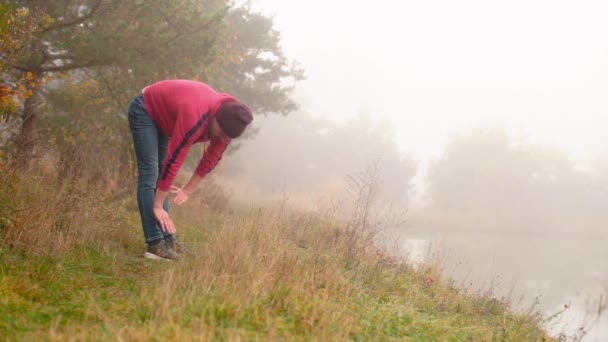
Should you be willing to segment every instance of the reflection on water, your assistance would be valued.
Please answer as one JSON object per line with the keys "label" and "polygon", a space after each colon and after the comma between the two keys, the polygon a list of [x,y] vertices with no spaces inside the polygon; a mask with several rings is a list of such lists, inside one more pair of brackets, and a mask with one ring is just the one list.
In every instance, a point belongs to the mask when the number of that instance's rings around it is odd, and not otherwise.
{"label": "reflection on water", "polygon": [[513,299],[516,309],[527,309],[532,307],[550,317],[556,313],[563,312],[548,322],[546,329],[555,336],[561,333],[571,336],[581,333],[580,328],[584,326],[585,334],[583,341],[608,341],[608,313],[597,317],[600,299],[605,303],[608,295],[608,239],[600,237],[578,237],[574,235],[548,236],[540,234],[508,234],[497,232],[418,232],[406,230],[399,239],[404,255],[415,264],[421,262],[431,255],[439,259],[444,265],[444,274],[452,278],[461,286],[474,289],[491,289],[498,296],[506,295]]}
{"label": "reflection on water", "polygon": [[605,295],[598,295],[598,293],[606,293],[606,289],[595,288],[597,289],[584,291],[579,294],[568,295],[564,295],[563,300],[566,304],[554,307],[550,310],[545,310],[545,315],[549,316],[558,312],[563,312],[553,320],[546,326],[550,334],[556,336],[562,333],[569,336],[581,336],[584,331],[583,341],[608,341],[608,315],[602,311],[606,309],[601,306],[600,302],[605,303]]}
{"label": "reflection on water", "polygon": [[424,262],[429,254],[431,245],[429,240],[425,239],[415,238],[408,238],[403,241],[402,248],[404,254],[406,258],[415,268]]}

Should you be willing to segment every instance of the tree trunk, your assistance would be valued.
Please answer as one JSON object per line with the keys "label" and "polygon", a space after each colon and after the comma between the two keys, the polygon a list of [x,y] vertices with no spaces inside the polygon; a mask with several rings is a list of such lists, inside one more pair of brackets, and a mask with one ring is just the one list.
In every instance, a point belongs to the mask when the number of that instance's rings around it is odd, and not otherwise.
{"label": "tree trunk", "polygon": [[36,143],[36,124],[40,106],[38,93],[39,91],[38,81],[39,81],[38,75],[34,75],[34,79],[33,81],[36,85],[33,90],[32,88],[33,94],[25,100],[23,112],[21,116],[23,119],[22,128],[20,133],[16,139],[16,146],[14,158],[14,165],[19,168],[22,168],[28,165],[34,154],[34,150]]}

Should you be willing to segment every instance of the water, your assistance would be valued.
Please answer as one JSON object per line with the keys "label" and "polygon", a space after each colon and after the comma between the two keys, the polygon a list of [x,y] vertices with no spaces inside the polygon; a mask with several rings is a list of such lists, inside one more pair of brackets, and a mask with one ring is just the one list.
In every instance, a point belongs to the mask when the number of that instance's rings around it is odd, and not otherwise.
{"label": "water", "polygon": [[563,312],[548,322],[546,328],[554,337],[563,332],[569,336],[578,336],[585,331],[583,341],[608,341],[608,313],[598,314],[599,302],[608,303],[608,239],[604,236],[581,236],[566,233],[550,235],[544,234],[471,231],[445,232],[414,231],[407,229],[399,233],[403,253],[415,263],[419,263],[431,255],[443,262],[445,275],[454,279],[457,285],[476,290],[491,290],[497,296],[507,296],[513,300],[516,309],[525,310],[533,307],[547,317]]}

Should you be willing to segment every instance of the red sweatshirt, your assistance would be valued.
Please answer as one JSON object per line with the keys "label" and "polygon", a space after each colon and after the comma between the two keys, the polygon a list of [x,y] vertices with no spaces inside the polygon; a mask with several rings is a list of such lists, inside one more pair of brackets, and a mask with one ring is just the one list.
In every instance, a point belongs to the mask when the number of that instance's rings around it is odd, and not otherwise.
{"label": "red sweatshirt", "polygon": [[189,150],[194,143],[211,141],[198,165],[194,173],[204,178],[217,164],[231,140],[210,139],[210,124],[222,102],[238,101],[229,95],[217,92],[205,83],[187,80],[165,80],[153,84],[145,89],[144,97],[145,106],[150,116],[162,133],[170,137],[168,148],[168,154],[161,169],[157,188],[162,191],[168,191]]}

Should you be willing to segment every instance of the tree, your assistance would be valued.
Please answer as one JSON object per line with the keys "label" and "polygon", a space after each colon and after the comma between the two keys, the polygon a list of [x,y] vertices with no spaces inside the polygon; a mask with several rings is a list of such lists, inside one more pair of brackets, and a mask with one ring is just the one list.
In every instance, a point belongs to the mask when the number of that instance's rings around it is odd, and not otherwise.
{"label": "tree", "polygon": [[[216,80],[220,91],[230,90],[250,103],[252,107],[264,112],[286,112],[294,108],[294,104],[288,97],[292,85],[286,85],[286,79],[298,80],[302,77],[299,69],[289,66],[279,46],[278,35],[272,28],[272,21],[245,8],[232,8],[228,0],[22,0],[14,3],[20,8],[25,8],[39,16],[44,15],[54,19],[51,24],[37,29],[22,58],[11,65],[12,69],[22,73],[30,73],[38,86],[44,77],[55,78],[62,73],[65,82],[76,84],[88,79],[94,79],[104,91],[96,93],[107,97],[116,114],[122,112],[133,94],[147,84],[163,78],[191,78],[211,82]],[[18,141],[19,155],[25,160],[29,159],[34,143],[36,122],[38,114],[35,98],[43,95],[39,85],[25,104],[23,130]],[[274,56],[271,60],[264,56]]]}
{"label": "tree", "polygon": [[[34,75],[29,72],[24,73],[16,77],[11,74],[11,68],[17,61],[23,58],[34,34],[39,30],[49,25],[52,21],[47,17],[34,15],[28,8],[20,8],[13,4],[4,2],[0,2],[0,120],[3,130],[10,130],[10,126],[14,124],[13,115],[17,110],[18,105],[31,97],[36,86]],[[7,138],[2,137],[1,142]]]}
{"label": "tree", "polygon": [[[224,50],[222,55],[229,58],[217,58],[215,66],[216,72],[208,74],[211,83],[233,94],[238,94],[239,98],[245,102],[252,105],[253,110],[260,113],[278,113],[287,114],[297,109],[297,105],[289,96],[296,82],[304,78],[303,71],[297,63],[288,61],[280,47],[280,33],[274,29],[272,20],[258,13],[252,12],[250,8],[246,6],[230,11],[226,21],[232,36],[222,45]],[[234,60],[237,55],[239,59]]]}
{"label": "tree", "polygon": [[578,170],[573,162],[561,151],[514,140],[502,129],[485,130],[479,128],[468,135],[454,136],[447,146],[444,155],[430,167],[428,179],[428,192],[434,212],[468,218],[471,229],[497,229],[514,231],[523,230],[529,231],[562,230],[590,231],[602,222],[606,222],[606,216],[597,214],[606,212],[606,206],[598,198],[606,198],[606,188],[594,180],[590,173]]}
{"label": "tree", "polygon": [[393,130],[385,123],[374,123],[368,114],[363,114],[343,125],[339,125],[323,118],[315,118],[302,113],[295,113],[288,118],[278,117],[264,119],[263,127],[256,139],[243,146],[234,156],[229,165],[227,176],[238,175],[238,165],[246,165],[247,172],[238,177],[250,181],[262,190],[269,192],[287,186],[292,190],[306,192],[317,189],[337,180],[344,181],[350,176],[364,171],[376,163],[379,168],[380,192],[379,199],[397,205],[406,204],[410,193],[409,184],[415,172],[415,164],[411,159],[401,154],[392,138]]}

